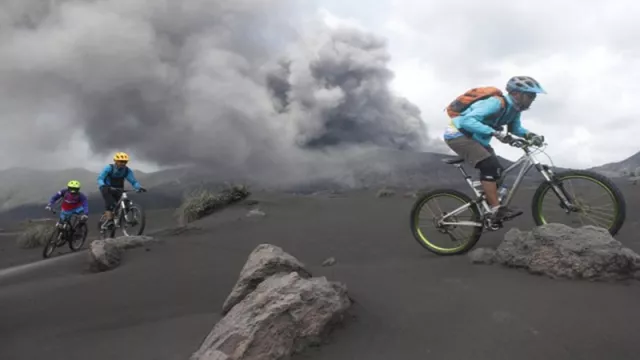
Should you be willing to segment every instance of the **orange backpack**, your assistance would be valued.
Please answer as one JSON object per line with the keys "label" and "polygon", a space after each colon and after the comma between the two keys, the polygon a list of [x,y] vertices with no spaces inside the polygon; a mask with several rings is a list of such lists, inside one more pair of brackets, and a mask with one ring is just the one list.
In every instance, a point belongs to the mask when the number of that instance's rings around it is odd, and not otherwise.
{"label": "orange backpack", "polygon": [[487,86],[489,87],[479,87],[471,89],[459,96],[447,106],[446,111],[448,115],[452,118],[459,116],[461,112],[465,111],[470,106],[475,102],[479,100],[486,99],[493,96],[498,96],[501,102],[501,109],[504,109],[505,105],[505,101],[504,96],[501,90],[495,87]]}

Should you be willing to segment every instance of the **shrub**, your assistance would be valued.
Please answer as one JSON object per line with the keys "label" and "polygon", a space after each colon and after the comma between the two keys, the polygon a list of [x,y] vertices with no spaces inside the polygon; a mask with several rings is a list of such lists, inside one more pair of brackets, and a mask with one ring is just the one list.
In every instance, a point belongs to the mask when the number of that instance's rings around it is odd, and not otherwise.
{"label": "shrub", "polygon": [[246,186],[242,185],[236,185],[216,193],[216,192],[206,189],[198,189],[193,191],[186,195],[181,205],[177,210],[178,223],[183,226],[189,223],[209,215],[216,211],[221,209],[227,206],[247,198],[250,194]]}
{"label": "shrub", "polygon": [[52,235],[53,231],[55,230],[54,225],[55,222],[35,222],[29,224],[18,236],[16,241],[19,247],[25,249],[30,249],[40,247],[45,245]]}
{"label": "shrub", "polygon": [[395,195],[395,191],[391,189],[387,188],[383,188],[379,190],[376,195],[378,197],[390,197]]}

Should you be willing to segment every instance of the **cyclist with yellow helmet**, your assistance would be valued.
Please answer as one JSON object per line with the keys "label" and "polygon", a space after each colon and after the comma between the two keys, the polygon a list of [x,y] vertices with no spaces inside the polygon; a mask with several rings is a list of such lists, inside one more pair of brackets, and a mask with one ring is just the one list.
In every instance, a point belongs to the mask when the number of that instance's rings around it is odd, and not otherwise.
{"label": "cyclist with yellow helmet", "polygon": [[61,207],[59,217],[59,222],[55,225],[58,226],[74,214],[80,215],[80,221],[87,221],[89,212],[88,199],[84,193],[80,192],[81,185],[79,181],[75,180],[68,181],[67,188],[62,189],[54,194],[50,199],[46,209],[51,211],[52,205],[62,198]]}
{"label": "cyclist with yellow helmet", "polygon": [[98,176],[97,181],[99,188],[105,202],[105,215],[107,219],[103,225],[103,228],[107,228],[111,223],[113,219],[113,208],[119,199],[125,184],[125,179],[130,183],[137,192],[142,192],[146,191],[136,179],[131,169],[127,165],[129,161],[129,156],[123,152],[119,152],[114,155],[113,159],[114,163],[106,165]]}

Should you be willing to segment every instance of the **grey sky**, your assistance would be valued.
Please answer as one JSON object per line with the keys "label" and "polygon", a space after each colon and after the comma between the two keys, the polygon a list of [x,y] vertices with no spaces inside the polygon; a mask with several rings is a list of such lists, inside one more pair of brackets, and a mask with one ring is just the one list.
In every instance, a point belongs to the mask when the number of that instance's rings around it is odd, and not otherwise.
{"label": "grey sky", "polygon": [[[640,130],[640,125],[630,119],[638,118],[640,110],[633,99],[640,93],[640,46],[632,34],[637,32],[635,23],[640,14],[640,3],[627,0],[605,1],[549,1],[525,2],[493,0],[484,2],[454,1],[435,1],[389,0],[390,10],[373,22],[359,16],[356,11],[341,13],[388,38],[393,59],[391,68],[396,73],[395,89],[421,108],[423,119],[429,126],[431,136],[440,136],[447,119],[442,110],[451,99],[468,88],[479,85],[494,85],[502,87],[510,76],[524,74],[536,77],[548,91],[547,95],[539,96],[531,110],[523,115],[523,126],[547,136],[549,145],[546,151],[558,165],[584,167],[621,160],[640,150],[634,137]],[[494,142],[499,153],[514,160],[520,155],[519,151]],[[365,6],[364,0],[350,1],[351,7]]]}
{"label": "grey sky", "polygon": [[[305,148],[338,143],[337,152],[343,153],[344,147],[374,145],[442,150],[440,138],[447,121],[443,108],[454,97],[472,85],[503,85],[510,76],[523,73],[537,78],[548,91],[523,117],[524,126],[549,138],[548,153],[557,165],[583,167],[623,159],[639,150],[632,136],[640,131],[640,126],[627,120],[637,118],[634,96],[640,91],[639,48],[632,36],[634,19],[640,14],[640,5],[630,1],[567,1],[559,5],[547,1],[522,3],[491,0],[487,2],[392,0],[378,2],[323,0],[308,1],[248,0],[222,1],[212,0],[158,1],[116,0],[78,4],[60,0],[54,10],[47,9],[48,0],[9,0],[0,5],[0,111],[5,126],[0,138],[5,148],[20,155],[3,162],[3,167],[18,165],[49,167],[100,166],[117,150],[130,151],[136,167],[148,162],[171,164],[189,162],[210,163],[241,171],[249,166],[274,171],[274,164],[289,163],[299,174],[336,161],[329,156],[309,155]],[[333,39],[321,25],[352,24],[376,35],[346,31]],[[495,143],[500,155],[513,159],[520,155],[517,150]],[[279,61],[283,56],[293,62],[288,73]],[[290,89],[289,98],[284,101],[279,91]]]}

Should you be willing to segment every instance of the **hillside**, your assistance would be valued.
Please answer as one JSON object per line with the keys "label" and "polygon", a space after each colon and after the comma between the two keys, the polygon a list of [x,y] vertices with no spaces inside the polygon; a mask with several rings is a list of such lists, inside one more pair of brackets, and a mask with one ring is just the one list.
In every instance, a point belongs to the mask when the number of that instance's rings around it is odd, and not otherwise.
{"label": "hillside", "polygon": [[591,168],[591,170],[596,171],[604,175],[612,177],[627,177],[633,174],[637,176],[640,175],[640,151],[630,157],[621,161],[617,162],[608,163],[603,165]]}
{"label": "hillside", "polygon": [[[346,171],[338,176],[328,177],[317,176],[307,181],[293,184],[284,182],[280,185],[264,184],[259,177],[229,178],[215,169],[200,167],[174,168],[151,173],[145,173],[134,169],[138,180],[151,191],[142,197],[151,206],[162,206],[179,202],[186,190],[199,186],[216,187],[226,182],[235,182],[240,181],[256,189],[297,193],[311,193],[319,191],[342,191],[354,189],[375,189],[387,186],[408,190],[460,184],[464,181],[458,170],[453,166],[445,164],[442,160],[454,156],[435,153],[425,153],[380,149],[351,160]],[[101,207],[100,198],[97,192],[96,181],[97,173],[79,168],[52,171],[22,168],[14,168],[0,171],[0,211],[11,218],[21,218],[36,211],[41,212],[42,206],[54,192],[65,186],[69,179],[77,179],[82,182],[84,191],[97,201],[95,205]],[[528,173],[527,181],[538,181],[542,178],[533,170]],[[509,166],[513,162],[500,157],[503,167]],[[476,176],[476,171],[470,167],[465,167],[472,176]],[[510,175],[511,179],[517,175],[516,170]]]}

